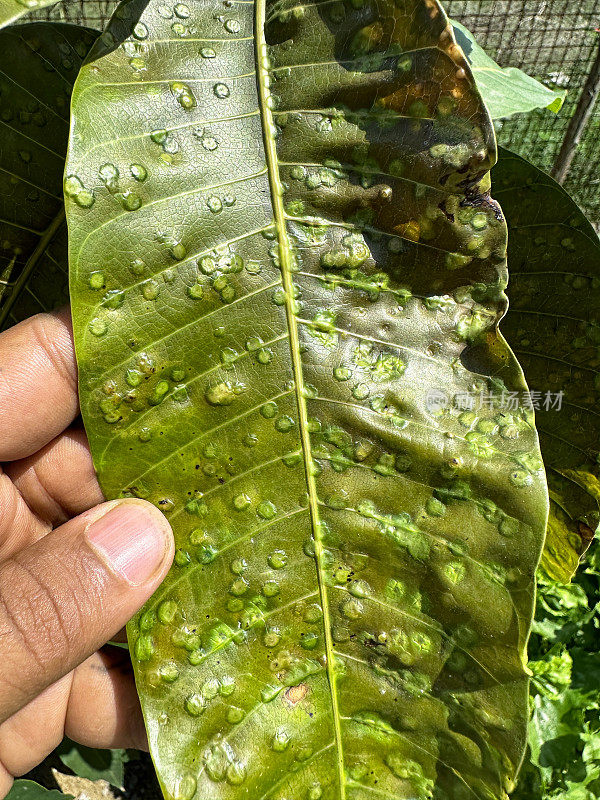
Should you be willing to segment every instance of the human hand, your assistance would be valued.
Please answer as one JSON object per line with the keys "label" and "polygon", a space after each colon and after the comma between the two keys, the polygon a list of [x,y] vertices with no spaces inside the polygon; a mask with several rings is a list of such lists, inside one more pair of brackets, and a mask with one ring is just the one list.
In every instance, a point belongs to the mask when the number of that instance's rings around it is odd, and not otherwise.
{"label": "human hand", "polygon": [[116,647],[99,648],[114,636],[158,587],[172,562],[174,546],[170,526],[159,510],[144,501],[131,499],[105,503],[97,482],[83,429],[71,426],[78,413],[76,370],[69,311],[35,316],[0,335],[0,583],[0,799],[9,791],[13,778],[30,770],[60,743],[64,735],[90,747],[145,747],[145,733],[127,652]]}

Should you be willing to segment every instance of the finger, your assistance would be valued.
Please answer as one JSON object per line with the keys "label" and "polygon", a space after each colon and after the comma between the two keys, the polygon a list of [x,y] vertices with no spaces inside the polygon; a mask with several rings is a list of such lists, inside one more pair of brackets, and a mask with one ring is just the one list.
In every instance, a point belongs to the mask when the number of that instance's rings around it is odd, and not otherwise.
{"label": "finger", "polygon": [[80,429],[69,429],[32,456],[5,465],[4,476],[0,469],[0,562],[36,541],[58,525],[102,502],[103,496],[97,481],[84,431]]}
{"label": "finger", "polygon": [[94,469],[85,432],[81,429],[71,428],[60,435],[39,451],[29,457],[6,465],[5,471],[29,507],[37,517],[53,527],[57,526],[99,504],[104,500]]}
{"label": "finger", "polygon": [[126,650],[114,647],[105,647],[75,669],[65,721],[65,733],[68,737],[89,747],[108,748],[130,748],[147,750],[148,746],[144,723],[134,679],[131,661]]}
{"label": "finger", "polygon": [[15,326],[0,334],[0,462],[27,457],[53,439],[69,425],[78,413],[77,375],[69,310],[50,314],[39,314]]}
{"label": "finger", "polygon": [[26,543],[35,541],[50,531],[51,526],[40,519],[33,513],[12,481],[0,468],[0,563],[22,548]]}
{"label": "finger", "polygon": [[103,504],[70,521],[0,565],[0,640],[2,644],[2,660],[0,664],[0,721],[7,718],[41,691],[77,666],[114,635],[154,592],[169,568],[174,550],[172,533],[166,518],[152,505],[141,500],[129,499]]}
{"label": "finger", "polygon": [[143,720],[135,686],[131,664],[126,652],[108,648],[97,652],[67,676],[52,685],[0,725],[0,750],[2,765],[11,776],[17,777],[31,770],[59,745],[66,734],[71,739],[89,747],[102,748],[124,748],[147,749],[147,743]]}
{"label": "finger", "polygon": [[17,777],[29,771],[38,764],[61,743],[64,736],[64,721],[66,716],[73,675],[72,672],[49,687],[0,725],[0,760],[5,771],[12,777]]}

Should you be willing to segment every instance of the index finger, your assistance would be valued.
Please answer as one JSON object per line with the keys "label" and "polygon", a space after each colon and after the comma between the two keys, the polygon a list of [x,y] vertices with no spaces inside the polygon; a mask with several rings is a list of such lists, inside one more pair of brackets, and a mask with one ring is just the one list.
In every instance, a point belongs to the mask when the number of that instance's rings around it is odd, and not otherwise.
{"label": "index finger", "polygon": [[70,315],[68,308],[58,312],[37,315],[0,334],[0,462],[23,458],[32,454],[52,440],[66,428],[78,413],[77,375]]}

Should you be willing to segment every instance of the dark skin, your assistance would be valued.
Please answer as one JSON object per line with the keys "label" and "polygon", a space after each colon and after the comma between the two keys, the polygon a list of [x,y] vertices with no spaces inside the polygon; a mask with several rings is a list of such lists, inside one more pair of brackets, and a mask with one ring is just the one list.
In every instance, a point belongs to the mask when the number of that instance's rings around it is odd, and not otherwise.
{"label": "dark skin", "polygon": [[35,316],[0,335],[0,653],[0,799],[8,793],[14,777],[29,771],[59,744],[64,735],[93,748],[146,747],[144,727],[127,651],[103,644],[119,635],[128,619],[144,604],[165,577],[173,557],[173,536],[164,515],[141,499],[105,503],[95,475],[85,433],[75,422],[78,414],[77,378],[69,311]]}

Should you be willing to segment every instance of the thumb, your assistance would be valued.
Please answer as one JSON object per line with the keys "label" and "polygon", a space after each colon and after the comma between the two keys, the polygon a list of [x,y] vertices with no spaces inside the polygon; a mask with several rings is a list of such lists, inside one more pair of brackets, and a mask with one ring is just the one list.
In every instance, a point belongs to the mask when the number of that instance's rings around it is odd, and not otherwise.
{"label": "thumb", "polygon": [[173,557],[174,545],[170,525],[160,511],[144,500],[128,499],[105,503],[73,519],[0,565],[0,722],[7,718],[48,686],[69,672],[118,632],[158,587],[168,570]]}

